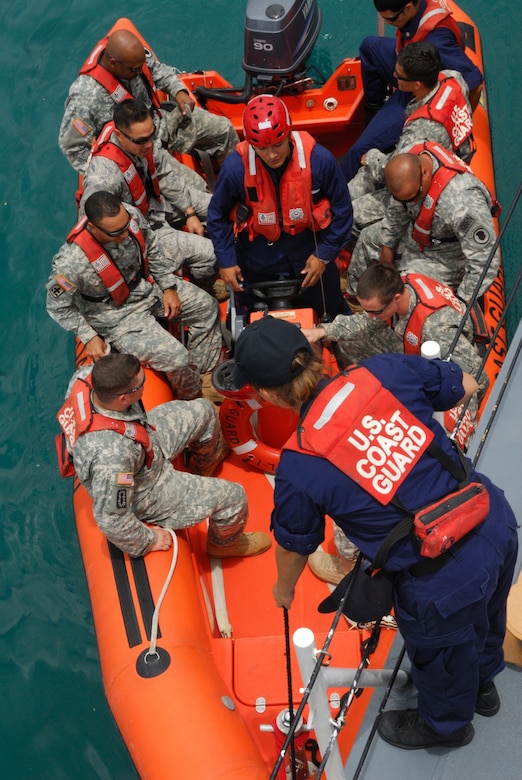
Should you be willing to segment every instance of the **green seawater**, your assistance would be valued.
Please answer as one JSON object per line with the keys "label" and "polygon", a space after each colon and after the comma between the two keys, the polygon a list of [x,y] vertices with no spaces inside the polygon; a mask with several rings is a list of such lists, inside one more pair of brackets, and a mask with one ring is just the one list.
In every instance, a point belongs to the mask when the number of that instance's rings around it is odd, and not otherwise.
{"label": "green seawater", "polygon": [[[55,416],[73,368],[73,340],[46,316],[44,289],[52,257],[74,223],[76,176],[56,145],[65,94],[87,54],[119,16],[131,18],[162,61],[186,70],[216,68],[235,84],[242,84],[244,0],[191,0],[190,4],[167,0],[114,0],[110,3],[99,0],[0,0],[0,147],[1,151],[0,256],[5,272],[0,288],[1,400],[0,487],[0,777],[4,780],[93,780],[130,780],[137,776],[105,701],[89,601],[71,508],[71,483],[58,478],[54,454]],[[498,195],[506,212],[519,183],[522,104],[519,87],[521,7],[508,0],[463,0],[462,7],[475,19],[482,34],[493,139]],[[344,56],[356,54],[359,40],[377,29],[372,0],[321,0],[323,26],[313,57],[322,70],[334,67]],[[503,245],[508,287],[518,272],[522,219],[518,213]],[[522,313],[520,296],[509,327],[512,332]]]}

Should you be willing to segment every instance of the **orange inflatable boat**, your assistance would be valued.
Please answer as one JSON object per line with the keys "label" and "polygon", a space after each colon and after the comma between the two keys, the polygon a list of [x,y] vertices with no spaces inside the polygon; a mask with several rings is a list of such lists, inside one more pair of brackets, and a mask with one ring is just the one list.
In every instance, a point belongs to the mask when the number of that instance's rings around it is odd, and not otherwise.
{"label": "orange inflatable boat", "polygon": [[[280,717],[288,706],[290,688],[295,706],[301,700],[303,684],[299,674],[295,648],[291,646],[291,685],[287,666],[283,612],[275,607],[270,589],[277,576],[272,552],[252,559],[210,560],[205,551],[206,523],[178,533],[173,550],[132,559],[109,544],[93,520],[91,499],[76,479],[74,486],[74,511],[90,595],[106,695],[113,714],[140,776],[147,780],[267,780],[279,756],[284,737]],[[274,473],[281,445],[295,420],[267,409],[259,413],[254,435],[250,418],[256,410],[238,415],[231,402],[224,405],[220,420],[229,437],[236,437],[235,450],[254,444],[252,459],[232,452],[215,475],[244,484],[250,507],[249,530],[269,531]],[[296,129],[306,129],[337,155],[342,154],[362,129],[362,90],[359,61],[351,57],[343,61],[323,86],[317,86],[305,77],[284,93]],[[331,638],[331,616],[318,613],[317,604],[328,595],[329,586],[305,569],[289,617],[291,634],[304,626],[312,630],[318,647],[329,641],[328,653],[333,665],[354,671],[360,664],[369,629],[341,619]],[[345,763],[358,734],[373,690],[361,684],[336,743],[337,762]],[[484,94],[474,118],[478,151],[473,161],[474,170],[494,193],[489,126]],[[298,777],[312,777],[319,753],[317,712],[305,706],[304,723],[295,743],[306,760]],[[148,409],[171,398],[170,387],[161,376],[148,369],[143,402]],[[235,91],[217,72],[182,74],[184,82],[192,92],[199,86]],[[503,307],[503,288],[501,275],[485,298],[486,318],[494,328]],[[456,19],[468,28],[468,54],[481,66],[480,38],[474,24],[454,5]],[[240,133],[243,102],[227,103],[207,97],[208,110],[228,115]],[[380,671],[385,665],[396,631],[384,627],[370,667]],[[328,686],[326,707],[333,718],[351,682],[333,680]],[[492,381],[496,378],[505,349],[505,334],[500,333],[486,370]],[[334,553],[331,523],[324,549]],[[82,345],[77,344],[77,365],[86,360]],[[113,29],[125,27],[135,30],[130,20],[121,19]],[[290,776],[282,763],[276,778]]]}

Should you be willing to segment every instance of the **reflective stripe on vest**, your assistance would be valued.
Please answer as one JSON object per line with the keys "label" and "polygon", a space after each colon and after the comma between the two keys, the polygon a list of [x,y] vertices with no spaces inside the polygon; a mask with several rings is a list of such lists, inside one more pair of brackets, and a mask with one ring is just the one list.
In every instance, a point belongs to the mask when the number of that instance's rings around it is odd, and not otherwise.
{"label": "reflective stripe on vest", "polygon": [[463,306],[449,287],[429,277],[418,274],[410,274],[402,277],[404,283],[412,287],[418,301],[410,314],[403,338],[404,354],[420,354],[422,339],[422,331],[425,321],[433,312],[449,306],[463,316],[465,310]]}
{"label": "reflective stripe on vest", "polygon": [[453,150],[457,150],[471,134],[473,125],[472,117],[464,94],[457,80],[452,77],[445,77],[443,73],[439,73],[439,87],[437,91],[429,101],[415,110],[405,121],[405,125],[422,118],[437,122],[445,127],[451,142]]}

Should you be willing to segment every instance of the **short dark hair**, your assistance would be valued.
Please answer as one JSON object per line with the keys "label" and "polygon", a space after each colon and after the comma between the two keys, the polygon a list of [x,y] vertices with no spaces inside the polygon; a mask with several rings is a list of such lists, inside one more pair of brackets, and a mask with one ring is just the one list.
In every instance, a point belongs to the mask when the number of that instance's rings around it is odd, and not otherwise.
{"label": "short dark hair", "polygon": [[112,399],[121,392],[122,393],[129,389],[133,381],[140,371],[141,365],[137,357],[131,354],[111,353],[97,360],[92,369],[92,383],[93,389],[101,401],[108,401]]}
{"label": "short dark hair", "polygon": [[379,263],[370,266],[360,277],[357,284],[357,297],[363,300],[368,300],[376,295],[381,303],[388,304],[392,301],[395,295],[404,291],[404,284],[400,273],[396,268],[388,264]]}
{"label": "short dark hair", "polygon": [[115,105],[113,113],[113,118],[116,128],[121,129],[126,129],[138,122],[142,122],[151,117],[150,111],[142,100],[134,99],[129,99]]}
{"label": "short dark hair", "polygon": [[105,191],[96,191],[86,199],[84,207],[86,215],[89,221],[96,225],[106,217],[112,217],[119,214],[121,206],[121,202],[116,196],[109,192]]}
{"label": "short dark hair", "polygon": [[399,53],[397,59],[397,63],[403,69],[406,76],[417,80],[423,83],[426,87],[431,89],[436,85],[441,67],[441,60],[437,47],[427,41],[414,42],[402,48]]}
{"label": "short dark hair", "polygon": [[417,5],[421,0],[374,0],[375,7],[378,12],[387,11],[391,11],[395,13],[401,11],[410,1],[413,5]]}

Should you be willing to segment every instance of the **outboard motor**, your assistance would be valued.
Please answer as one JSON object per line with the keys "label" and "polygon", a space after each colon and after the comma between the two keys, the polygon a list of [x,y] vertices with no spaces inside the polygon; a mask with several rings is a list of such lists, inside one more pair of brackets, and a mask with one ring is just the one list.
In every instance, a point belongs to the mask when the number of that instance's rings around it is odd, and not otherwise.
{"label": "outboard motor", "polygon": [[247,102],[254,92],[258,93],[268,90],[277,94],[285,86],[295,82],[303,76],[307,60],[311,53],[320,31],[322,19],[317,0],[278,0],[274,3],[269,0],[248,0],[246,9],[244,58],[242,66],[246,73],[245,84],[241,92],[237,89],[213,89],[199,86],[194,90],[198,98],[204,105],[206,98],[229,103],[238,103]]}
{"label": "outboard motor", "polygon": [[281,0],[274,2],[267,0],[248,0],[246,12],[245,33],[245,53],[242,65],[246,72],[260,80],[275,81],[279,76],[291,77],[301,72],[311,52],[319,34],[322,17],[316,0]]}

